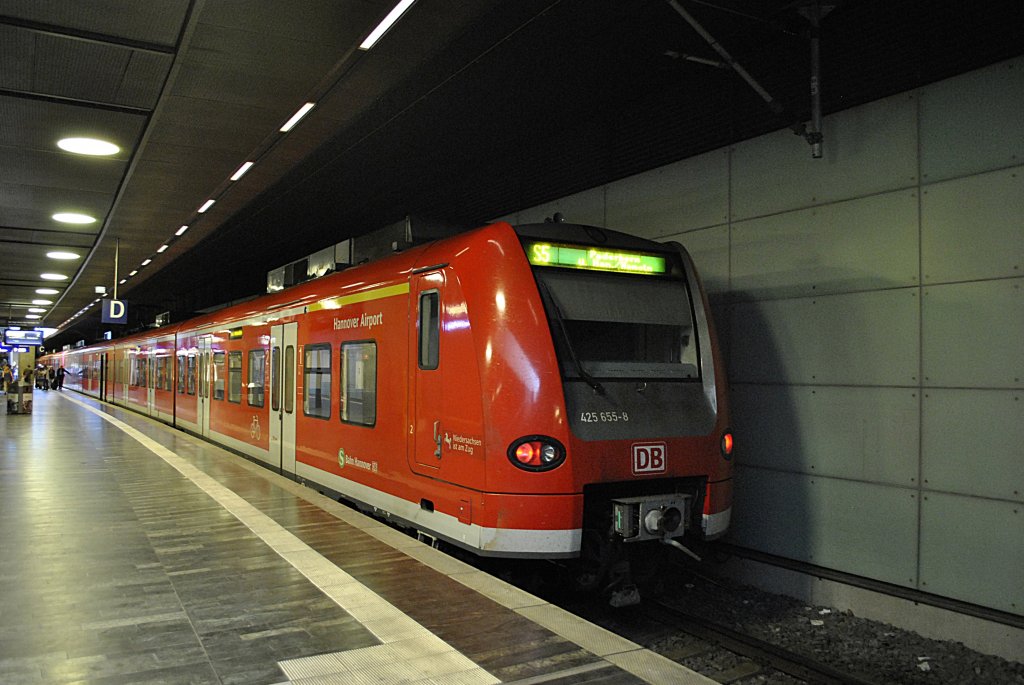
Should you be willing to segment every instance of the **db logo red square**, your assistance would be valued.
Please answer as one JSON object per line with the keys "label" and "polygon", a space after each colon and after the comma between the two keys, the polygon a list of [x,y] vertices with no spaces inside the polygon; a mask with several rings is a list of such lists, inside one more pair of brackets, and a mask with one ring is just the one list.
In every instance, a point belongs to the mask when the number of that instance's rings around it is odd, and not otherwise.
{"label": "db logo red square", "polygon": [[667,443],[660,442],[658,443],[637,443],[632,445],[632,469],[634,474],[664,473],[667,469]]}

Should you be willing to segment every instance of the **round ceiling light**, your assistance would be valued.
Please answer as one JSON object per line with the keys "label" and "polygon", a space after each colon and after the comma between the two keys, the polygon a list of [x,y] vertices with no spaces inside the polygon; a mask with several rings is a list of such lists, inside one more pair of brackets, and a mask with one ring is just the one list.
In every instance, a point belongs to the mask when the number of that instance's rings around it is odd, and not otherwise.
{"label": "round ceiling light", "polygon": [[63,251],[52,251],[48,252],[46,256],[52,259],[61,260],[72,260],[80,258],[79,254],[73,252]]}
{"label": "round ceiling light", "polygon": [[52,295],[59,294],[60,291],[52,288],[39,288],[34,291],[38,294],[45,295]]}
{"label": "round ceiling light", "polygon": [[56,281],[60,281],[67,280],[68,276],[62,274],[50,273],[44,273],[39,276],[44,280]]}
{"label": "round ceiling light", "polygon": [[80,137],[60,139],[57,143],[58,147],[66,151],[78,154],[97,156],[107,156],[117,154],[121,149],[116,145],[107,141],[97,139]]}
{"label": "round ceiling light", "polygon": [[34,299],[30,302],[34,305],[50,305],[54,303],[50,300],[44,299]]}
{"label": "round ceiling light", "polygon": [[41,314],[46,312],[46,309],[37,307],[32,307],[27,310],[31,313],[37,313]]}
{"label": "round ceiling light", "polygon": [[26,314],[25,317],[27,319],[40,319],[42,315],[36,314]]}
{"label": "round ceiling light", "polygon": [[81,224],[89,224],[96,221],[95,217],[77,213],[59,213],[52,215],[53,219],[64,223]]}

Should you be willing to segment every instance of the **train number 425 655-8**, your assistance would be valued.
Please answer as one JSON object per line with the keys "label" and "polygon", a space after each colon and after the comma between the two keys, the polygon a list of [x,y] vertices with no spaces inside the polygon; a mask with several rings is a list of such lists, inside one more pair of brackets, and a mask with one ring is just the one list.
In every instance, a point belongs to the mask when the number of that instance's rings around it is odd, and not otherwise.
{"label": "train number 425 655-8", "polygon": [[610,422],[629,422],[629,417],[627,412],[604,411],[600,412],[589,412],[585,411],[581,413],[580,421],[585,423]]}

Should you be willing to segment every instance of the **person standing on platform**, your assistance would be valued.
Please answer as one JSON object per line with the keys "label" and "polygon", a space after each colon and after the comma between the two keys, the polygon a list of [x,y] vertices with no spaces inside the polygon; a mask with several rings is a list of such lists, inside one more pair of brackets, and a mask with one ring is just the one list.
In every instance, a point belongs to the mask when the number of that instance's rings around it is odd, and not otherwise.
{"label": "person standing on platform", "polygon": [[56,371],[51,365],[48,369],[46,374],[48,383],[47,385],[48,389],[56,389]]}
{"label": "person standing on platform", "polygon": [[56,373],[57,386],[56,390],[63,390],[64,379],[66,372],[65,368],[61,365],[58,369]]}

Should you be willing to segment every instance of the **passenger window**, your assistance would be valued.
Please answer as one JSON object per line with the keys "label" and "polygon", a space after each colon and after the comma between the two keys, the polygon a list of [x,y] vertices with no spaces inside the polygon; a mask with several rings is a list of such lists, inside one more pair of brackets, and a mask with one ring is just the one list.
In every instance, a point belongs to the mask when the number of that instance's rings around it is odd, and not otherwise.
{"label": "passenger window", "polygon": [[440,323],[439,308],[439,295],[437,291],[421,293],[419,301],[419,368],[427,370],[437,369],[439,360],[438,352]]}
{"label": "passenger window", "polygon": [[280,411],[280,395],[281,373],[280,365],[281,359],[280,347],[272,347],[271,374],[272,411]]}
{"label": "passenger window", "polygon": [[223,400],[225,396],[225,352],[216,350],[213,354],[213,399],[219,400]]}
{"label": "passenger window", "polygon": [[181,356],[175,356],[176,364],[177,392],[179,394],[185,394],[186,360],[182,354]]}
{"label": "passenger window", "polygon": [[266,357],[264,349],[250,350],[248,356],[247,401],[249,406],[258,407],[264,407],[264,401],[265,361]]}
{"label": "passenger window", "polygon": [[329,344],[318,344],[316,345],[306,345],[304,349],[304,396],[303,409],[305,415],[323,418],[330,418],[331,382],[331,349]]}
{"label": "passenger window", "polygon": [[193,396],[196,394],[196,377],[197,373],[196,357],[195,353],[188,354],[187,363],[187,380],[186,393]]}
{"label": "passenger window", "polygon": [[242,351],[232,351],[228,353],[228,401],[234,403],[240,403],[242,394]]}
{"label": "passenger window", "polygon": [[286,347],[284,367],[285,381],[285,386],[284,405],[286,413],[291,414],[294,409],[295,385],[295,353],[294,346],[290,345]]}
{"label": "passenger window", "polygon": [[359,342],[357,343],[346,343],[341,346],[342,367],[341,421],[366,426],[374,426],[376,417],[377,363],[376,342]]}

